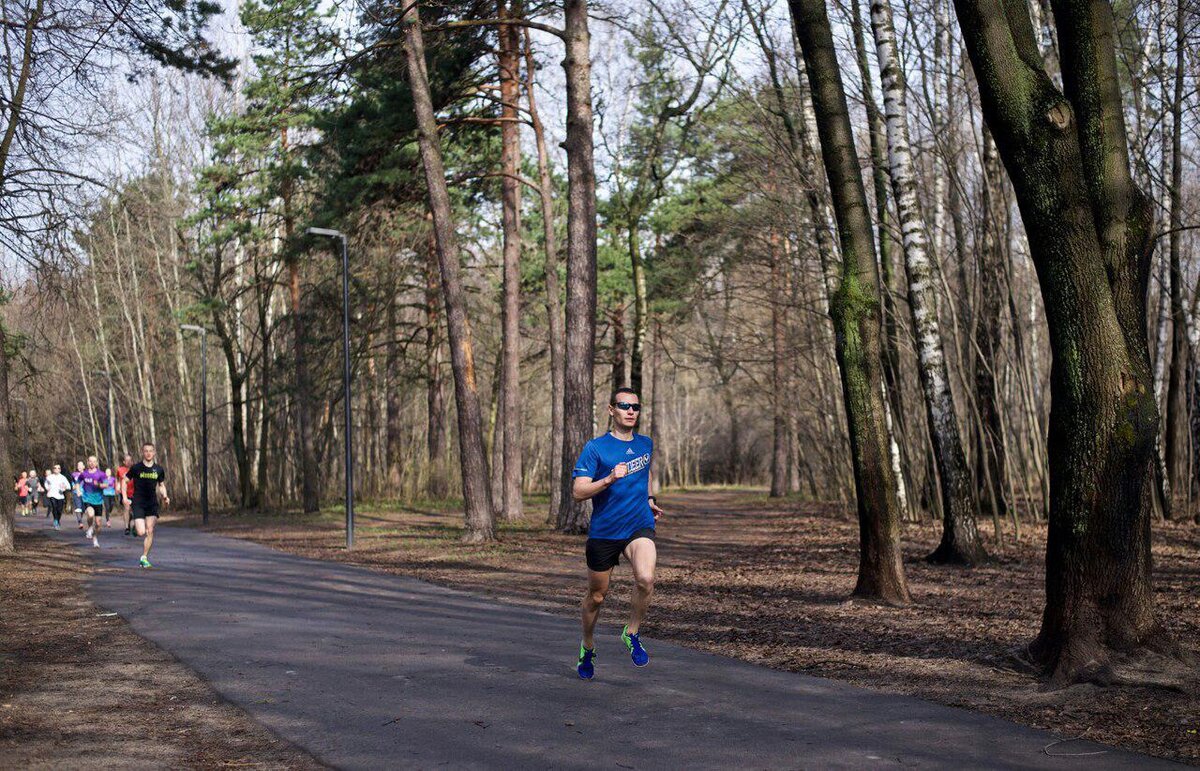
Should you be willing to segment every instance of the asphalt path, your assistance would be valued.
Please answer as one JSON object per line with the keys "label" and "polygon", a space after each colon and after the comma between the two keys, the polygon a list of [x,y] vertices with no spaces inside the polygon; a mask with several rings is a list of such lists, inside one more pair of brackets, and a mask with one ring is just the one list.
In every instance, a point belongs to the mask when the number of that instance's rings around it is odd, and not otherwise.
{"label": "asphalt path", "polygon": [[[183,528],[161,527],[152,557],[156,568],[139,570],[140,541],[104,532],[100,549],[92,549],[73,527],[53,536],[76,543],[97,566],[88,590],[96,604],[125,618],[139,635],[177,657],[264,725],[328,763],[339,768],[666,768],[811,769],[888,767],[1105,769],[1170,767],[1174,764],[1013,724],[1006,721],[909,697],[884,694],[824,679],[773,670],[649,639],[645,643],[653,658],[646,669],[633,667],[613,625],[598,629],[596,680],[581,682],[573,672],[579,637],[577,619],[513,606],[413,579],[283,554],[255,544]],[[44,527],[44,520],[18,520],[22,527]]]}

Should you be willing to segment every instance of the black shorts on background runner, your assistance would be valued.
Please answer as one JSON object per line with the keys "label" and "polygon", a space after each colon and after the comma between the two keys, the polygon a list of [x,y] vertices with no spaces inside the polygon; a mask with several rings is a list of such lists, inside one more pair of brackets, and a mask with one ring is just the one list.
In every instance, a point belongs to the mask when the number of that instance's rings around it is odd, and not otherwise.
{"label": "black shorts on background runner", "polygon": [[603,572],[609,570],[619,564],[621,554],[627,545],[636,539],[643,538],[655,539],[655,528],[643,528],[636,531],[628,538],[620,539],[603,539],[589,538],[586,543],[585,550],[585,557],[588,568],[595,572]]}

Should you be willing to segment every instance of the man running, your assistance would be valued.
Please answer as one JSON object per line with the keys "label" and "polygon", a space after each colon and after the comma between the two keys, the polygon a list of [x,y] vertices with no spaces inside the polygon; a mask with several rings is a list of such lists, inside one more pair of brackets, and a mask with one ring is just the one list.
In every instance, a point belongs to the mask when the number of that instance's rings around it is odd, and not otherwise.
{"label": "man running", "polygon": [[128,473],[133,464],[132,457],[126,454],[117,470],[118,486],[118,495],[121,500],[125,523],[125,530],[124,535],[129,536],[134,535],[132,520],[130,514],[130,506],[129,502],[133,494],[133,482]]}
{"label": "man running", "polygon": [[44,479],[44,486],[50,514],[53,520],[53,528],[56,530],[60,529],[60,521],[64,509],[66,492],[71,488],[71,482],[61,473],[62,469],[61,464],[55,464]]}
{"label": "man running", "polygon": [[107,476],[98,466],[98,458],[94,456],[89,456],[85,470],[80,474],[79,483],[81,490],[81,500],[87,524],[85,537],[91,539],[93,547],[100,548],[98,537],[102,522],[104,500],[103,491]]}
{"label": "man running", "polygon": [[588,571],[588,589],[582,603],[583,636],[577,666],[578,676],[584,680],[593,678],[595,651],[593,634],[602,604],[608,592],[612,571],[624,553],[632,568],[636,584],[629,622],[620,634],[635,666],[647,666],[650,657],[640,642],[639,630],[652,596],[656,562],[655,523],[663,512],[649,492],[653,443],[649,437],[635,433],[641,407],[638,394],[631,388],[619,388],[612,394],[608,408],[613,430],[586,443],[573,471],[573,496],[576,501],[593,500],[593,508],[585,554]]}
{"label": "man running", "polygon": [[138,536],[144,538],[144,550],[138,564],[144,568],[153,567],[148,558],[153,542],[155,526],[159,515],[159,497],[161,497],[163,505],[169,506],[170,502],[165,483],[165,469],[155,461],[156,449],[152,443],[145,443],[142,449],[142,460],[129,469],[128,475],[133,485],[133,495],[125,502],[129,506]]}
{"label": "man running", "polygon": [[75,471],[71,474],[72,482],[72,500],[78,527],[81,530],[85,528],[83,520],[82,491],[81,477],[85,469],[85,463],[82,461],[77,462]]}

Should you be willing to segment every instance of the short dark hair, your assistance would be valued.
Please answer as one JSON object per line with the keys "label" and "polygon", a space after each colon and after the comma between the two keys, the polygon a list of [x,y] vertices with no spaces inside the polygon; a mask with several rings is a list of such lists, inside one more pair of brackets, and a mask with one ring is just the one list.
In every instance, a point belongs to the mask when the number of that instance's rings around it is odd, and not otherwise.
{"label": "short dark hair", "polygon": [[625,386],[617,388],[613,391],[610,397],[610,405],[615,405],[617,401],[618,396],[623,393],[631,394],[638,397],[640,401],[640,396],[637,391],[630,387]]}
{"label": "short dark hair", "polygon": [[146,447],[155,448],[156,450],[156,447],[154,443],[150,442],[145,442],[142,446],[143,451]]}

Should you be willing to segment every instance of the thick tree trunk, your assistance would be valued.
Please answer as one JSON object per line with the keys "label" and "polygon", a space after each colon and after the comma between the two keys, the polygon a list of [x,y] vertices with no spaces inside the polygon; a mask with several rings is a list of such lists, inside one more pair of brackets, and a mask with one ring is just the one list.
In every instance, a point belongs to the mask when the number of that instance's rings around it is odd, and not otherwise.
{"label": "thick tree trunk", "polygon": [[916,177],[907,123],[906,84],[897,49],[891,6],[888,0],[871,0],[870,9],[881,72],[892,188],[896,204],[909,283],[909,301],[918,351],[920,379],[924,390],[927,415],[941,487],[943,515],[943,531],[940,546],[927,558],[932,562],[970,565],[986,557],[977,529],[977,507],[961,439],[945,354],[934,286],[936,269],[928,253],[927,230],[919,208]]}
{"label": "thick tree trunk", "polygon": [[[515,24],[499,25],[499,69],[502,106],[502,158],[503,312],[502,319],[504,375],[502,396],[504,420],[502,466],[493,466],[492,474],[502,474],[502,518],[510,522],[519,519],[523,512],[521,493],[522,472],[521,415],[519,405],[520,387],[520,263],[521,241],[520,190],[519,172],[521,163],[518,104],[520,97],[520,30]],[[519,0],[515,0],[510,10],[508,0],[500,0],[500,17],[521,17]]]}
{"label": "thick tree trunk", "polygon": [[482,425],[469,321],[466,312],[466,300],[460,275],[459,254],[436,122],[430,96],[418,5],[414,2],[406,7],[403,19],[406,60],[418,128],[420,151],[432,216],[450,343],[459,433],[460,460],[465,512],[465,542],[490,541],[494,539],[494,520],[487,477],[487,461],[484,452]]}
{"label": "thick tree trunk", "polygon": [[830,303],[836,334],[836,352],[840,368],[850,438],[860,529],[860,564],[854,596],[896,604],[908,603],[910,598],[902,565],[899,538],[900,512],[889,454],[881,381],[877,264],[868,210],[838,62],[824,0],[789,0],[789,6],[807,67],[821,146],[841,239],[843,260],[841,281]]}
{"label": "thick tree trunk", "polygon": [[590,66],[590,49],[586,0],[564,0],[566,54],[563,63],[566,76],[567,124],[565,147],[568,160],[568,225],[564,394],[563,497],[557,525],[561,532],[580,533],[587,531],[588,514],[582,503],[574,501],[571,492],[572,478],[571,469],[594,430],[594,359],[596,296],[596,210]]}
{"label": "thick tree trunk", "polygon": [[543,270],[546,288],[545,302],[547,311],[551,383],[551,413],[550,446],[548,464],[550,471],[550,495],[548,522],[555,523],[562,502],[563,446],[563,327],[558,268],[557,236],[552,193],[553,187],[544,129],[535,100],[535,69],[529,30],[525,29],[526,89],[530,121],[534,132],[538,160],[539,186],[545,256]]}
{"label": "thick tree trunk", "polygon": [[1053,355],[1049,429],[1050,502],[1045,605],[1040,633],[1028,649],[1056,686],[1079,681],[1109,682],[1144,678],[1144,674],[1125,666],[1149,652],[1184,656],[1156,619],[1151,584],[1150,518],[1158,425],[1145,324],[1145,299],[1151,255],[1152,203],[1132,181],[1113,39],[1112,7],[1103,2],[1054,2],[1064,86],[1060,92],[1044,69],[1028,15],[1007,12],[999,0],[956,0],[958,16],[980,89],[984,115],[1016,191],[1044,299]]}

